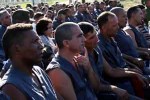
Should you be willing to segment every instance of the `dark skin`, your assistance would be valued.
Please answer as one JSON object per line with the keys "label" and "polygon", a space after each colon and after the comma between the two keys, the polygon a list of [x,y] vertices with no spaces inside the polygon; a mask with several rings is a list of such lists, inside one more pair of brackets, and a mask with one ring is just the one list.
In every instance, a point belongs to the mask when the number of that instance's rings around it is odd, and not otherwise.
{"label": "dark skin", "polygon": [[[12,50],[13,54],[12,54],[10,59],[12,63],[12,67],[16,67],[21,71],[27,74],[33,78],[33,79],[37,84],[41,90],[42,91],[43,91],[41,87],[41,82],[40,84],[39,80],[32,70],[34,64],[38,64],[42,59],[42,55],[41,55],[42,53],[43,45],[42,45],[40,40],[37,34],[31,30],[30,31],[26,31],[25,35],[23,36],[25,37],[20,46],[20,44],[13,44],[11,48],[10,49]],[[2,87],[2,91],[3,91],[13,100],[27,100],[26,96],[15,86],[12,84],[6,84]],[[26,55],[25,53],[26,50]],[[28,56],[31,55],[33,56]]]}

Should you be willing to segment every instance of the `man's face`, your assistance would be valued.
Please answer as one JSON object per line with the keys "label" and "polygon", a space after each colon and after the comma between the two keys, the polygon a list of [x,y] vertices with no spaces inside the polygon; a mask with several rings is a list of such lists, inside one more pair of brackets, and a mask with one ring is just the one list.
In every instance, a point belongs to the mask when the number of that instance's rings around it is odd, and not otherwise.
{"label": "man's face", "polygon": [[46,6],[45,9],[42,11],[45,15],[48,10],[48,8]]}
{"label": "man's face", "polygon": [[83,12],[84,10],[84,6],[82,5],[81,4],[78,8],[79,13],[80,12]]}
{"label": "man's face", "polygon": [[125,11],[124,10],[120,11],[121,12],[117,15],[118,19],[118,23],[121,28],[125,27],[127,22],[127,16]]}
{"label": "man's face", "polygon": [[146,7],[150,8],[150,0],[146,0]]}
{"label": "man's face", "polygon": [[137,25],[141,25],[143,21],[143,17],[144,18],[142,10],[139,8],[138,7],[138,12],[134,14],[134,18]]}
{"label": "man's face", "polygon": [[72,16],[73,14],[71,10],[72,9],[68,9],[67,14],[68,16]]}
{"label": "man's face", "polygon": [[68,47],[70,51],[72,51],[74,53],[79,53],[84,52],[84,50],[85,44],[84,46],[85,37],[83,36],[83,32],[81,30],[79,26],[74,26],[74,28],[72,28],[72,31],[73,35],[71,40],[69,40],[69,47]]}
{"label": "man's face", "polygon": [[86,11],[87,7],[88,7],[87,4],[83,4],[83,11]]}
{"label": "man's face", "polygon": [[51,12],[47,12],[45,15],[45,17],[50,18],[52,18],[53,17],[53,13]]}
{"label": "man's face", "polygon": [[25,34],[24,39],[22,44],[24,44],[20,47],[21,49],[20,53],[21,57],[21,58],[23,61],[24,62],[28,64],[34,64],[32,65],[37,64],[42,60],[42,53],[43,45],[38,35],[32,30],[28,31],[27,31],[23,34]]}
{"label": "man's face", "polygon": [[88,9],[90,13],[93,13],[94,11],[94,7],[92,6],[88,6]]}
{"label": "man's face", "polygon": [[76,11],[73,5],[71,8],[70,6],[70,10],[72,15],[75,14]]}
{"label": "man's face", "polygon": [[67,15],[61,14],[60,17],[61,17],[61,21],[63,21],[64,23],[66,16]]}
{"label": "man's face", "polygon": [[104,4],[100,4],[99,7],[102,11],[106,10],[106,4],[102,3]]}
{"label": "man's face", "polygon": [[143,15],[144,20],[146,17],[146,13],[147,15],[146,9],[142,9]]}
{"label": "man's face", "polygon": [[12,21],[12,19],[9,13],[7,12],[3,14],[3,17],[1,21],[2,25],[8,26],[11,25]]}
{"label": "man's face", "polygon": [[95,30],[94,32],[90,32],[84,37],[86,38],[85,45],[87,49],[92,49],[96,47],[99,41],[97,34],[97,32]]}
{"label": "man's face", "polygon": [[116,16],[109,16],[108,19],[108,21],[105,25],[105,29],[108,37],[114,37],[116,34],[119,28],[118,24],[118,20]]}

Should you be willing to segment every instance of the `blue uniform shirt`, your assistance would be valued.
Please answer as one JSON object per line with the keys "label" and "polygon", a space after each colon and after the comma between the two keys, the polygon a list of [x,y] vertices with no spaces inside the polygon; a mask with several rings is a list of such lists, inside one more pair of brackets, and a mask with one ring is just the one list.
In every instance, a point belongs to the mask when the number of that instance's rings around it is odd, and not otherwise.
{"label": "blue uniform shirt", "polygon": [[138,52],[137,51],[135,46],[134,45],[130,35],[127,33],[126,33],[121,29],[120,29],[115,37],[115,41],[116,41],[119,48],[122,53],[129,55],[133,57],[138,58],[139,56]]}
{"label": "blue uniform shirt", "polygon": [[6,26],[0,25],[0,59],[5,60],[5,55],[2,45],[2,37],[7,28]]}
{"label": "blue uniform shirt", "polygon": [[[102,83],[106,84],[110,84],[104,80],[103,77],[103,62],[102,53],[100,49],[101,48],[96,47],[98,48],[94,49],[94,53],[95,57],[90,53],[88,53],[89,60],[92,67],[94,71],[98,76]],[[95,58],[96,56],[96,60]]]}
{"label": "blue uniform shirt", "polygon": [[122,67],[122,68],[126,67],[127,64],[126,63],[123,58],[121,53],[115,41],[113,41],[115,40],[111,38],[109,39],[104,38],[106,37],[102,37],[104,36],[100,33],[98,37],[99,37],[99,41],[100,40],[98,44],[102,51],[104,57],[109,64],[113,67]]}
{"label": "blue uniform shirt", "polygon": [[53,23],[53,29],[56,29],[59,25],[63,23],[62,21],[56,18],[54,18]]}
{"label": "blue uniform shirt", "polygon": [[65,22],[73,22],[78,23],[78,19],[74,16],[70,16],[66,18]]}
{"label": "blue uniform shirt", "polygon": [[138,31],[134,26],[130,25],[129,26],[134,33],[136,42],[138,46],[139,47],[148,48],[148,45],[146,39],[145,39],[143,34]]}
{"label": "blue uniform shirt", "polygon": [[1,84],[0,83],[1,88],[6,84],[12,84],[16,87],[25,95],[28,100],[56,100],[57,98],[54,90],[53,89],[51,82],[49,78],[45,72],[39,67],[38,66],[34,66],[32,69],[33,73],[37,76],[38,79],[40,84],[41,84],[41,87],[43,91],[42,92],[40,88],[39,90],[39,87],[35,82],[32,77],[21,71],[17,68],[11,66],[7,72],[2,79]]}
{"label": "blue uniform shirt", "polygon": [[76,12],[75,17],[77,18],[78,22],[86,21],[86,19],[84,15],[82,13]]}
{"label": "blue uniform shirt", "polygon": [[96,96],[89,84],[86,78],[86,76],[82,68],[81,70],[81,67],[77,67],[76,65],[77,69],[75,69],[75,68],[72,64],[62,57],[57,55],[55,58],[53,58],[51,62],[48,66],[46,70],[49,70],[60,67],[70,78],[72,82],[77,98],[77,100],[96,100]]}
{"label": "blue uniform shirt", "polygon": [[[99,38],[100,42],[98,44],[102,51],[103,55],[106,60],[111,66],[111,67],[118,68],[116,67],[125,68],[127,66],[126,62],[125,62],[119,49],[116,43],[113,38],[109,39],[109,40],[102,36],[102,34],[99,34]],[[134,95],[134,91],[132,85],[130,81],[125,79],[121,79],[123,80],[118,80],[117,85],[115,82],[114,84],[123,89],[127,90],[129,93]],[[111,82],[111,79],[110,80]]]}

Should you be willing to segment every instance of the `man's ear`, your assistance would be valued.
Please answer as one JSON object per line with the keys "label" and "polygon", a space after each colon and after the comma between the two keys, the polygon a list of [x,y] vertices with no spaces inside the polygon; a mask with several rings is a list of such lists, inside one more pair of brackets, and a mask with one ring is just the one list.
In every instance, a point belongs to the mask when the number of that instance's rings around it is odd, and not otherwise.
{"label": "man's ear", "polygon": [[21,46],[19,44],[16,44],[12,45],[12,51],[16,54],[20,52],[21,52]]}
{"label": "man's ear", "polygon": [[69,41],[68,40],[64,40],[63,43],[64,47],[69,47]]}
{"label": "man's ear", "polygon": [[102,31],[105,31],[106,27],[106,25],[103,25],[101,28]]}
{"label": "man's ear", "polygon": [[131,18],[135,18],[136,19],[135,17],[137,17],[136,14],[137,13],[132,13],[131,16]]}

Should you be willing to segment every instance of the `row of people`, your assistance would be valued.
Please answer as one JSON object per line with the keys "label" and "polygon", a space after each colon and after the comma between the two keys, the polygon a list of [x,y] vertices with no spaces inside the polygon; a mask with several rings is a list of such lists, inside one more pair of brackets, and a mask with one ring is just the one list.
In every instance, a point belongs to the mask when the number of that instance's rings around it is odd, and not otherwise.
{"label": "row of people", "polygon": [[[13,13],[12,19],[14,24],[8,27],[3,37],[3,41],[2,42],[6,57],[9,58],[10,63],[8,67],[7,72],[3,77],[1,83],[1,88],[3,92],[7,94],[11,98],[16,100],[21,98],[26,99],[33,99],[37,98],[45,99],[49,99],[50,97],[54,99],[91,99],[114,99],[112,100],[123,99],[140,100],[141,98],[148,99],[150,98],[147,94],[149,91],[149,81],[147,80],[149,73],[144,70],[149,59],[149,53],[147,48],[143,42],[145,38],[135,30],[137,25],[141,25],[142,17],[141,9],[137,6],[130,8],[127,12],[128,19],[130,28],[125,31],[121,29],[125,26],[127,20],[125,11],[121,8],[114,8],[109,12],[105,12],[100,14],[98,18],[97,22],[99,29],[98,35],[93,25],[87,22],[81,22],[78,24],[72,22],[64,23],[57,27],[54,33],[52,31],[52,21],[48,19],[42,19],[36,22],[36,30],[39,36],[32,29],[31,25],[23,24],[16,24],[14,23],[29,23],[29,17],[28,13],[24,13],[23,14],[24,10],[19,10]],[[143,62],[139,63],[139,59],[134,59],[135,57],[129,60],[128,54],[124,55],[125,59],[119,49],[124,47],[118,47],[114,40],[117,35],[121,35],[118,33],[122,33],[123,36],[121,40],[125,43],[125,35],[128,39],[128,43],[122,44],[120,46],[126,46],[125,48],[128,53],[136,53],[136,45],[133,43],[137,43],[140,51],[145,54],[146,58],[144,64]],[[41,63],[42,59],[42,55],[46,48],[41,44],[40,37],[43,43],[51,48],[52,53],[56,55],[55,56],[50,63],[49,59],[48,61],[49,65],[44,68]],[[10,21],[11,17],[9,15],[7,11],[4,13],[8,16],[3,17]],[[46,69],[48,76],[46,74],[42,69],[33,65],[38,65],[44,69]],[[55,40],[50,37],[53,33],[55,37]],[[23,15],[25,19],[21,19],[23,18],[18,15]],[[119,39],[116,43],[121,43]],[[55,42],[56,42],[58,48],[56,48]],[[29,78],[24,80],[24,77]],[[140,66],[134,65],[135,63]],[[119,26],[117,25],[119,20]],[[140,17],[136,20],[134,19]],[[130,31],[133,33],[132,35]]]}
{"label": "row of people", "polygon": [[[57,98],[55,93],[53,90],[51,83],[52,83],[59,99],[87,99],[91,100],[92,99],[110,99],[110,98],[115,100],[119,99],[123,99],[140,100],[140,98],[133,96],[136,90],[133,90],[133,86],[131,86],[131,82],[129,78],[139,80],[140,84],[146,88],[147,86],[146,80],[138,70],[132,70],[119,68],[112,68],[108,66],[110,66],[101,54],[101,47],[96,48],[98,41],[97,33],[92,24],[82,22],[78,24],[80,25],[70,22],[62,24],[56,28],[55,37],[56,42],[58,46],[59,50],[58,52],[46,69],[46,71],[51,81],[48,78],[45,72],[41,70],[38,66],[33,66],[38,64],[42,59],[42,51],[43,47],[41,43],[40,39],[30,26],[32,25],[23,24],[19,24],[11,25],[7,30],[3,37],[2,41],[5,53],[11,61],[11,65],[9,69],[2,79],[1,83],[1,87],[4,92],[13,99],[27,99],[40,98],[47,99],[51,98],[56,99]],[[117,31],[117,17],[112,13],[103,12],[98,19],[100,29],[104,36],[111,40],[112,35],[114,35]],[[103,62],[105,65],[104,69],[106,73],[114,75],[114,78],[123,78],[127,77],[127,79],[121,80],[120,87],[128,86],[128,89],[124,90],[113,85],[111,85],[102,78],[103,68]],[[112,34],[108,34],[107,28],[109,28],[113,29]],[[109,19],[104,22],[100,22],[106,18]],[[86,52],[85,46],[88,50]],[[122,84],[125,82],[127,84]],[[106,66],[109,68],[105,68]],[[113,21],[114,23],[110,22]],[[128,91],[130,94],[129,96]]]}

